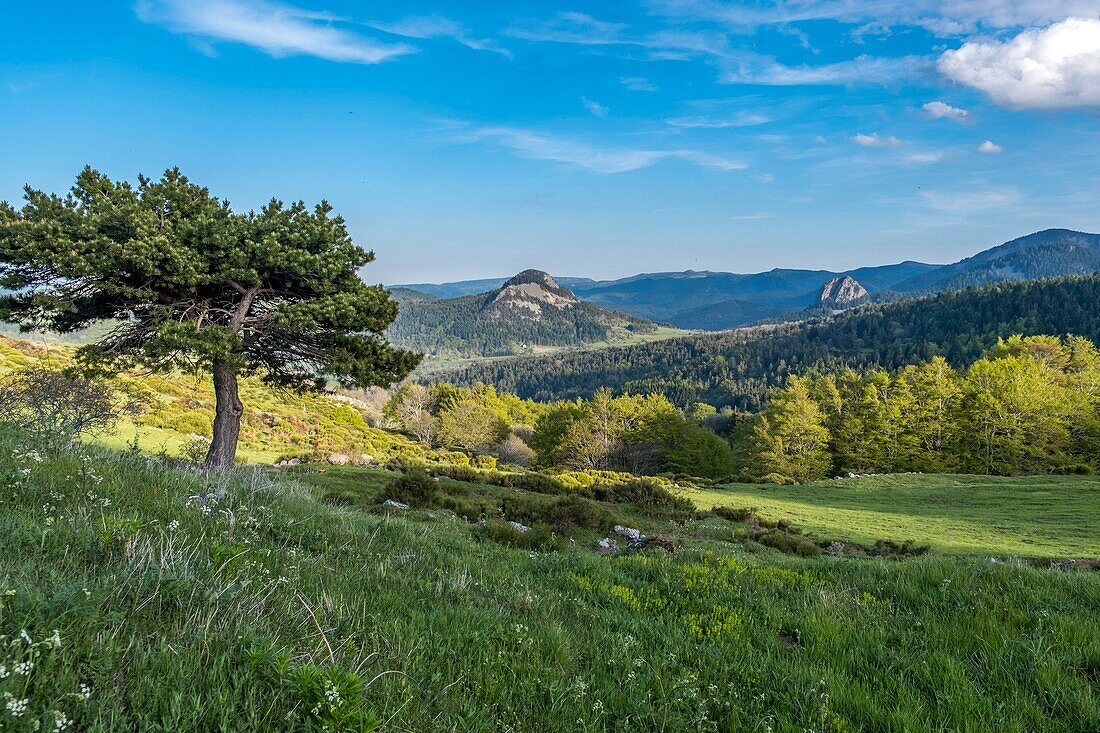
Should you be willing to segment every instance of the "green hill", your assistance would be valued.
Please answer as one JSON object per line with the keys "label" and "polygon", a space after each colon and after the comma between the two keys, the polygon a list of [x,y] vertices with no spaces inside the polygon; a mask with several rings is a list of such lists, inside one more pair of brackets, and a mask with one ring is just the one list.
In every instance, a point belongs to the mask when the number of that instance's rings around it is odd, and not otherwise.
{"label": "green hill", "polygon": [[405,288],[398,289],[401,306],[399,316],[387,334],[395,344],[437,355],[490,356],[530,352],[540,347],[579,346],[599,342],[625,341],[634,336],[656,332],[658,326],[646,320],[603,308],[580,300],[567,288],[560,285],[548,274],[537,270],[528,270],[514,277],[492,292],[447,299],[434,299],[431,295],[418,298]]}
{"label": "green hill", "polygon": [[[749,525],[709,514],[673,526],[640,507],[601,503],[584,515],[563,514],[552,497],[444,480],[434,490],[468,504],[479,497],[506,502],[510,516],[543,516],[556,523],[521,533],[498,520],[468,522],[442,508],[387,512],[378,504],[393,476],[376,470],[303,468],[298,476],[250,471],[214,475],[179,469],[137,453],[91,448],[56,451],[22,433],[0,433],[0,664],[4,730],[61,730],[523,731],[682,730],[865,730],[1082,731],[1100,727],[1100,620],[1100,574],[1041,569],[1021,563],[929,556],[891,561],[856,555],[805,558],[781,553],[746,538]],[[672,530],[678,550],[599,554],[593,546],[598,533],[569,522],[595,516],[593,527],[629,517],[646,533]],[[346,488],[339,505],[324,499],[338,483]],[[1002,511],[1014,511],[1010,493]]]}

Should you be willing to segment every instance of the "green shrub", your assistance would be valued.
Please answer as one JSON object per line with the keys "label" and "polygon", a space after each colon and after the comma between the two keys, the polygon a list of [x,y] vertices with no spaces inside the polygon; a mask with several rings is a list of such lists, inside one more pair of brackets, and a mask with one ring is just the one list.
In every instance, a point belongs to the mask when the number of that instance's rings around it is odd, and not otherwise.
{"label": "green shrub", "polygon": [[438,485],[427,472],[422,469],[414,468],[397,476],[388,484],[386,498],[408,504],[415,508],[428,508],[438,506],[441,496]]}
{"label": "green shrub", "polygon": [[526,550],[555,551],[564,550],[568,545],[568,540],[557,535],[547,525],[537,525],[525,532],[518,529],[502,521],[490,521],[483,524],[480,533],[486,538],[495,542]]}
{"label": "green shrub", "polygon": [[712,511],[717,516],[731,522],[745,522],[757,517],[754,509],[750,508],[733,508],[725,506],[715,506]]}
{"label": "green shrub", "polygon": [[595,485],[592,489],[595,498],[603,501],[632,504],[643,510],[663,510],[678,513],[692,513],[696,508],[690,500],[676,495],[666,488],[652,481],[646,480],[635,480],[621,485]]}
{"label": "green shrub", "polygon": [[578,527],[598,531],[607,531],[617,523],[615,516],[609,511],[592,500],[571,494],[561,496],[549,502],[508,498],[502,504],[505,517],[529,525],[547,524],[556,531],[563,531],[572,527]]}
{"label": "green shrub", "polygon": [[497,459],[495,456],[482,454],[475,457],[472,463],[477,468],[491,471],[497,469]]}

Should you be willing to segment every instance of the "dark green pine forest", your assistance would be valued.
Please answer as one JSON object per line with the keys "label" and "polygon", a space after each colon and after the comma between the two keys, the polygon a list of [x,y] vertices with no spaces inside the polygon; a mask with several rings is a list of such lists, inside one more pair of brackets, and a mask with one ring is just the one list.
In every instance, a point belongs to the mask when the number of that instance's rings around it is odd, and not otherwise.
{"label": "dark green pine forest", "polygon": [[542,401],[592,395],[603,386],[620,393],[662,393],[681,407],[701,402],[753,412],[763,409],[769,389],[782,385],[788,376],[814,370],[835,371],[844,367],[896,369],[941,355],[953,366],[966,366],[996,344],[998,339],[1014,335],[1073,334],[1100,341],[1100,275],[1029,281],[1016,281],[938,294],[911,300],[871,305],[828,319],[674,339],[638,345],[539,357],[525,357],[475,364],[447,374],[448,381],[463,385],[491,383],[499,390]]}

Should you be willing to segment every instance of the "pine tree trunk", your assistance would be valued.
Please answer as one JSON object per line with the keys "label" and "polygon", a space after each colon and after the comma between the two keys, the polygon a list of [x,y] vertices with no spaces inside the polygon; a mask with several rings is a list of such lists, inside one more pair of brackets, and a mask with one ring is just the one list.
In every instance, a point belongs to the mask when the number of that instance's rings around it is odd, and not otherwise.
{"label": "pine tree trunk", "polygon": [[243,405],[239,397],[237,374],[231,367],[223,363],[215,363],[213,367],[213,378],[216,401],[216,410],[213,428],[213,438],[204,465],[208,469],[220,469],[234,465],[239,436]]}

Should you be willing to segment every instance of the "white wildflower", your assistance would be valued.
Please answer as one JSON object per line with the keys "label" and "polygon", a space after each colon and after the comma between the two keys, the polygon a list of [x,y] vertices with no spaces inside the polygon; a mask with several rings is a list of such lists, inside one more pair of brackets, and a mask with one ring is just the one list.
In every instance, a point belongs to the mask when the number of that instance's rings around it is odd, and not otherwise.
{"label": "white wildflower", "polygon": [[54,629],[50,641],[54,648],[60,648],[62,645],[62,643],[58,629]]}
{"label": "white wildflower", "polygon": [[19,699],[9,695],[6,701],[5,706],[8,712],[14,717],[21,717],[26,711],[29,704],[29,699],[25,698]]}

